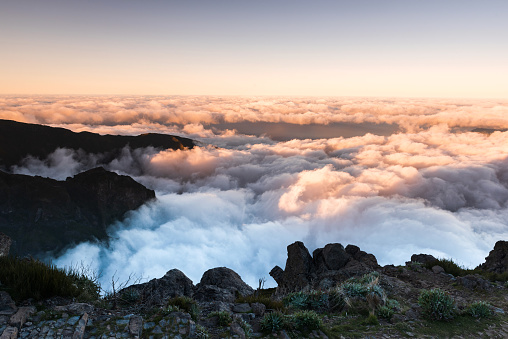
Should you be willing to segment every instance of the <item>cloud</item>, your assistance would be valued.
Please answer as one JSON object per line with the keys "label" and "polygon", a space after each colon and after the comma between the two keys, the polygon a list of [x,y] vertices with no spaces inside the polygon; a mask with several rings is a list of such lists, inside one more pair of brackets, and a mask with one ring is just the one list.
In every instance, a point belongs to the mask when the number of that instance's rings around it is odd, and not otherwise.
{"label": "cloud", "polygon": [[[129,175],[156,191],[158,200],[130,213],[126,220],[111,226],[109,231],[113,239],[108,247],[93,243],[80,244],[55,261],[59,266],[89,260],[109,278],[112,274],[124,278],[134,272],[149,278],[161,277],[170,268],[179,268],[196,283],[204,271],[215,266],[231,267],[253,286],[275,265],[284,266],[287,245],[297,240],[304,241],[311,251],[330,242],[351,243],[375,254],[381,264],[403,264],[414,253],[428,253],[441,257],[452,258],[469,267],[479,265],[497,240],[506,239],[508,232],[508,132],[496,132],[489,135],[469,132],[472,127],[508,127],[507,104],[502,102],[442,100],[338,98],[316,99],[294,98],[143,97],[21,98],[12,97],[0,102],[0,116],[17,115],[29,121],[57,124],[77,131],[86,130],[104,133],[137,134],[147,132],[171,133],[195,137],[202,141],[202,146],[186,151],[125,148],[117,159],[104,164],[105,168]],[[226,122],[290,122],[299,124],[364,123],[396,123],[404,126],[405,130],[389,135],[366,134],[349,138],[301,139],[277,142],[263,136],[244,135],[232,129],[217,129],[209,124]],[[61,179],[103,162],[100,156],[60,148],[44,160],[29,158],[11,170],[19,173],[43,175]],[[269,277],[268,286],[276,284]]]}

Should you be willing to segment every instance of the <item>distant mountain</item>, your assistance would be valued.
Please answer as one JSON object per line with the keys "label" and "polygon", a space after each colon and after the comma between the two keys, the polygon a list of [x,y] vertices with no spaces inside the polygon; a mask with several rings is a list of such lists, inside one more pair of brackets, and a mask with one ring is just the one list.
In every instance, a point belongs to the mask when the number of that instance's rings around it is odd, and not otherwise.
{"label": "distant mountain", "polygon": [[11,254],[42,256],[48,252],[57,253],[68,246],[85,241],[107,239],[106,227],[115,221],[121,219],[128,211],[136,209],[148,201],[155,198],[154,191],[146,188],[129,177],[106,171],[100,167],[76,175],[64,181],[58,181],[43,177],[12,174],[0,171],[0,231],[6,234],[12,238]]}
{"label": "distant mountain", "polygon": [[152,146],[156,148],[167,149],[177,149],[194,148],[195,142],[191,139],[169,135],[152,133],[135,136],[101,135],[95,133],[85,132],[76,133],[63,128],[56,128],[42,125],[22,123],[10,120],[0,120],[0,167],[7,170],[12,166],[17,164],[28,155],[44,159],[57,148],[81,149],[88,153],[101,153],[107,155],[106,160],[113,160],[125,146],[129,146],[133,149]]}

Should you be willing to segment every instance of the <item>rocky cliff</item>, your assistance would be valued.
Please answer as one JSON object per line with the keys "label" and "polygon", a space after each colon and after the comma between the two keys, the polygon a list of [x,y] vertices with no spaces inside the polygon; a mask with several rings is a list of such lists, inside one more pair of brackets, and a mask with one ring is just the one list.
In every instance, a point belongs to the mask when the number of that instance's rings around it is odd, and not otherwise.
{"label": "rocky cliff", "polygon": [[66,129],[33,124],[29,124],[0,119],[0,169],[8,170],[11,166],[19,164],[22,159],[29,155],[37,158],[44,159],[57,148],[80,149],[87,153],[100,154],[104,156],[103,162],[110,161],[119,155],[122,148],[128,146],[133,149],[151,146],[155,148],[166,149],[178,149],[193,148],[195,144],[193,140],[186,138],[169,135],[151,133],[135,136],[101,135],[88,132],[76,133]]}
{"label": "rocky cliff", "polygon": [[28,254],[38,256],[48,252],[59,252],[67,246],[84,241],[107,239],[106,227],[114,221],[122,218],[127,211],[134,210],[155,197],[154,191],[146,188],[129,177],[106,171],[101,167],[78,174],[64,181],[58,181],[46,178],[12,174],[0,171],[0,231],[12,237],[11,254],[24,255]]}

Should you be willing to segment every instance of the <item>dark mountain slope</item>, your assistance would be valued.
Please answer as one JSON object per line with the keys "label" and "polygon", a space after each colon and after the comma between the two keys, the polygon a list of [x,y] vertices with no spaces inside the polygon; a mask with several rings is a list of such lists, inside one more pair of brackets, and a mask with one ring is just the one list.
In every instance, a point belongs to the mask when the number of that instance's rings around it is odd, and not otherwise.
{"label": "dark mountain slope", "polygon": [[12,174],[0,171],[0,231],[10,236],[13,240],[11,254],[40,256],[49,251],[57,252],[72,244],[94,239],[101,240],[107,239],[106,227],[114,221],[122,218],[126,212],[136,209],[146,202],[156,197],[154,191],[146,188],[129,177],[106,171],[102,168],[96,168],[76,175],[64,181],[58,181],[46,178]]}
{"label": "dark mountain slope", "polygon": [[100,153],[108,155],[107,159],[111,160],[117,156],[122,148],[129,145],[132,149],[152,146],[156,148],[167,149],[178,149],[193,148],[195,144],[192,139],[162,134],[146,134],[134,136],[100,135],[95,133],[85,132],[76,133],[66,129],[33,124],[22,123],[9,120],[0,120],[0,168],[8,169],[12,166],[17,164],[28,155],[44,159],[57,148],[81,149],[88,153]]}

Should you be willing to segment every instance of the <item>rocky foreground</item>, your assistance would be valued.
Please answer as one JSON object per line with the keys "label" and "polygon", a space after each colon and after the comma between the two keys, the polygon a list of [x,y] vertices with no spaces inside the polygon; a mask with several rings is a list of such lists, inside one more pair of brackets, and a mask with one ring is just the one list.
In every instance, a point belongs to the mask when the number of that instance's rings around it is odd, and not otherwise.
{"label": "rocky foreground", "polygon": [[[448,273],[451,269],[448,261],[439,261],[430,255],[415,253],[404,266],[379,266],[375,257],[354,245],[329,244],[310,255],[303,243],[297,242],[287,246],[288,256],[285,268],[275,267],[270,273],[279,285],[277,289],[264,290],[251,288],[233,270],[223,267],[208,270],[196,286],[181,270],[172,269],[159,279],[130,286],[110,294],[105,298],[85,303],[57,296],[40,301],[31,299],[14,302],[7,291],[0,291],[0,338],[245,338],[249,337],[272,338],[402,338],[412,337],[433,338],[447,337],[462,338],[508,338],[508,289],[506,283],[500,280],[508,270],[508,242],[499,241],[479,269],[470,272],[463,270],[455,275]],[[440,309],[434,316],[444,314],[445,318],[430,318],[422,301],[422,291],[438,289],[454,301],[449,314]],[[472,305],[479,301],[484,302],[483,313],[474,311]],[[9,244],[5,237],[0,237],[0,243]]]}

